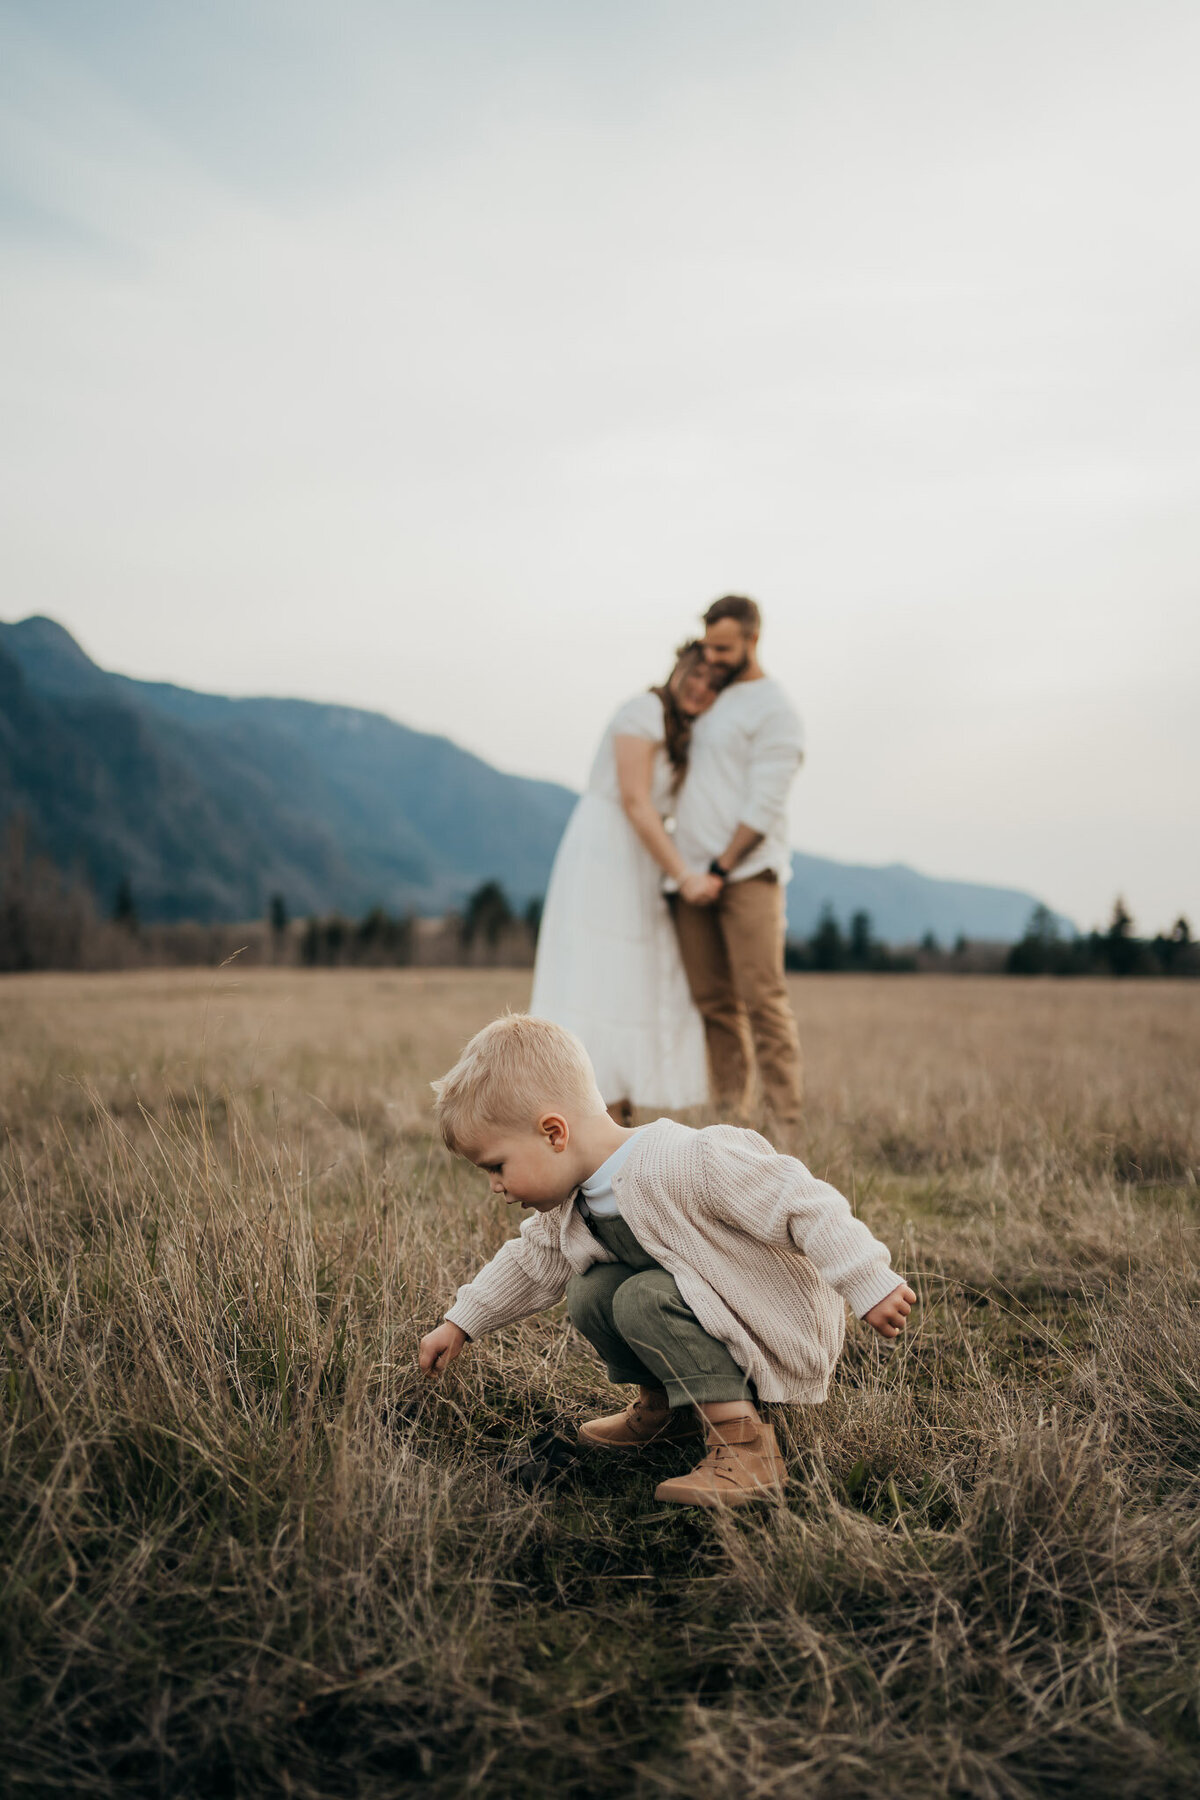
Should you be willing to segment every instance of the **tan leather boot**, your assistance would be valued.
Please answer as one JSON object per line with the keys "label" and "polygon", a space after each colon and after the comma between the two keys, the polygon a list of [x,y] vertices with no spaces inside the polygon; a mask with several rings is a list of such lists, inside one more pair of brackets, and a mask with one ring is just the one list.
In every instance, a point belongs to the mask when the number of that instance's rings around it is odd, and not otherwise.
{"label": "tan leather boot", "polygon": [[685,1441],[699,1435],[700,1425],[690,1407],[669,1410],[651,1408],[640,1395],[621,1413],[587,1421],[579,1427],[579,1440],[585,1444],[612,1449],[640,1449],[652,1444]]}
{"label": "tan leather boot", "polygon": [[787,1482],[786,1462],[777,1447],[773,1427],[757,1419],[738,1417],[707,1423],[708,1456],[689,1474],[664,1481],[655,1489],[655,1499],[661,1503],[710,1507],[739,1504],[781,1494]]}

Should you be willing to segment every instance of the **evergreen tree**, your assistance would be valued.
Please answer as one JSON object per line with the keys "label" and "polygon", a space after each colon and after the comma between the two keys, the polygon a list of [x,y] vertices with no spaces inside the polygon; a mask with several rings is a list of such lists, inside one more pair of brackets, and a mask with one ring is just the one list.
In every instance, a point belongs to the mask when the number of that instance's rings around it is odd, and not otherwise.
{"label": "evergreen tree", "polygon": [[351,954],[351,961],[377,966],[395,966],[406,965],[412,961],[413,927],[411,918],[393,918],[380,907],[374,907],[363,919],[356,928]]}
{"label": "evergreen tree", "polygon": [[1117,897],[1109,927],[1104,939],[1105,956],[1111,971],[1115,976],[1125,976],[1133,972],[1141,958],[1141,945],[1133,933],[1133,919],[1125,906],[1122,897]]}
{"label": "evergreen tree", "polygon": [[1045,945],[1057,942],[1059,938],[1058,924],[1055,916],[1049,908],[1040,902],[1033,910],[1026,931],[1026,937]]}
{"label": "evergreen tree", "polygon": [[1047,906],[1039,903],[1032,911],[1023,938],[1011,947],[1006,960],[1006,972],[1014,974],[1027,974],[1066,973],[1073,972],[1067,965],[1070,953],[1060,940],[1057,919]]}
{"label": "evergreen tree", "polygon": [[1180,915],[1169,934],[1157,934],[1149,947],[1165,975],[1190,972],[1190,967],[1194,962],[1192,955],[1193,942],[1189,921]]}
{"label": "evergreen tree", "polygon": [[861,910],[854,913],[851,920],[849,953],[851,964],[856,967],[865,969],[869,967],[872,961],[871,919],[867,911]]}
{"label": "evergreen tree", "polygon": [[123,874],[118,884],[113,906],[112,916],[113,922],[135,933],[139,922],[131,884],[128,874]]}
{"label": "evergreen tree", "polygon": [[503,887],[496,880],[488,880],[468,897],[463,924],[463,942],[469,946],[478,936],[482,936],[489,947],[495,947],[503,930],[512,922],[513,914]]}
{"label": "evergreen tree", "polygon": [[815,933],[811,941],[812,964],[815,969],[830,971],[841,969],[845,965],[846,953],[843,935],[831,908],[827,905],[823,910]]}

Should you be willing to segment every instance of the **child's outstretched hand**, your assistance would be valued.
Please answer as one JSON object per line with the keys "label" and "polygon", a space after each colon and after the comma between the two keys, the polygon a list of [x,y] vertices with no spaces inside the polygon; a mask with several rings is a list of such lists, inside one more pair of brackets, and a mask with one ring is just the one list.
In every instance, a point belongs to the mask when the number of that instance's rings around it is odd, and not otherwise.
{"label": "child's outstretched hand", "polygon": [[864,1317],[867,1324],[886,1339],[895,1338],[904,1327],[912,1306],[917,1303],[917,1295],[903,1282],[889,1295],[872,1307]]}
{"label": "child's outstretched hand", "polygon": [[439,1374],[458,1356],[469,1339],[459,1326],[444,1320],[436,1329],[421,1339],[419,1349],[419,1368],[424,1375]]}

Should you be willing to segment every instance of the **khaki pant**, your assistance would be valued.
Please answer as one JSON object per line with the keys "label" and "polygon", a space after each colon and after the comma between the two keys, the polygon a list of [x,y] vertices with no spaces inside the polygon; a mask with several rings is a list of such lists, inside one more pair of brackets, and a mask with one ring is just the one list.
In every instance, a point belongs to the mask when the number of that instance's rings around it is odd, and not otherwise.
{"label": "khaki pant", "polygon": [[802,1095],[802,1061],[797,1026],[786,992],[783,963],[785,929],[784,892],[773,872],[728,882],[712,906],[694,906],[673,895],[672,913],[690,990],[705,1024],[714,1105],[724,1113],[743,1114],[750,1106],[754,1053],[767,1105],[781,1122],[792,1122],[799,1118]]}

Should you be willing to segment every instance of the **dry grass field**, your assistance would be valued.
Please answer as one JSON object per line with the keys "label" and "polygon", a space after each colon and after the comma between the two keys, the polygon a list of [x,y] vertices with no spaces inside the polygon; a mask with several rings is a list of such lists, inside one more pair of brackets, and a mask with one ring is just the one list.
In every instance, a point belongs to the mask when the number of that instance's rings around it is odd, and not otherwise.
{"label": "dry grass field", "polygon": [[0,1647],[4,1783],[12,1794],[235,1796],[527,1796],[789,1800],[801,1796],[1193,1795],[1200,1787],[1200,986],[835,977],[794,984],[810,1073],[805,1160],[843,1187],[921,1293],[909,1338],[890,1351],[854,1322],[832,1398],[822,1409],[781,1411],[796,1476],[787,1504],[725,1517],[655,1508],[652,1486],[679,1453],[577,1465],[559,1487],[527,1497],[499,1472],[506,1448],[607,1398],[598,1364],[555,1314],[525,1322],[470,1350],[436,1389],[414,1371],[415,1339],[514,1222],[428,1136],[428,1085],[475,1027],[528,992],[519,972],[281,973],[13,977],[0,984]]}

